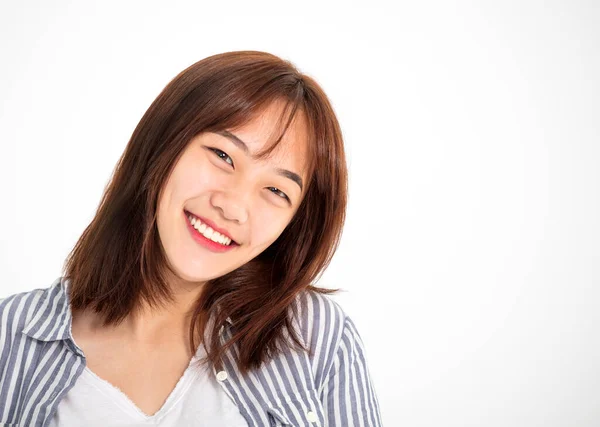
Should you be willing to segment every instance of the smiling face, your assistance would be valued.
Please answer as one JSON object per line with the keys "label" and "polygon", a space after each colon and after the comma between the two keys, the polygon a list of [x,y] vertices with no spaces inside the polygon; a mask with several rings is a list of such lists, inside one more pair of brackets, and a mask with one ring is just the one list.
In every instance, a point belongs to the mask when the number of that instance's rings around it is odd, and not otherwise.
{"label": "smiling face", "polygon": [[[182,279],[195,282],[205,281],[227,274],[256,257],[277,239],[292,219],[301,203],[304,193],[301,187],[307,182],[306,170],[307,138],[304,120],[299,112],[274,151],[266,159],[254,159],[253,155],[263,149],[271,136],[275,134],[282,104],[274,103],[254,120],[244,126],[216,133],[204,132],[192,138],[177,162],[165,185],[158,204],[157,225],[161,242],[169,262]],[[199,218],[193,221],[198,232],[189,222],[189,213]],[[222,232],[211,236],[210,228]],[[228,245],[228,237],[234,241]]]}

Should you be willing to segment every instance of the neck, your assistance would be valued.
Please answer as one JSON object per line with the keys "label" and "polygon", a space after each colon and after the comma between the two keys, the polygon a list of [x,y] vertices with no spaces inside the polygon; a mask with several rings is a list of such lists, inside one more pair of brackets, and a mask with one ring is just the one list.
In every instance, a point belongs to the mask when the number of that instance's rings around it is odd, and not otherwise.
{"label": "neck", "polygon": [[73,328],[98,337],[108,335],[131,344],[145,346],[166,345],[188,345],[191,322],[191,316],[197,299],[202,291],[204,284],[185,282],[171,282],[170,286],[174,301],[155,306],[151,306],[144,301],[137,310],[132,311],[120,324],[106,327],[102,325],[102,319],[91,308],[87,310],[78,312],[72,312],[72,322]]}

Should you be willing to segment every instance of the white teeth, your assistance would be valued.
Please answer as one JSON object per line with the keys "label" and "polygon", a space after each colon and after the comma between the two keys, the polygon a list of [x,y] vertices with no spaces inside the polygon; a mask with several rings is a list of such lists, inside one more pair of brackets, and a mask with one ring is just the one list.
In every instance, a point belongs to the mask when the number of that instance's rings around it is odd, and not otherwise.
{"label": "white teeth", "polygon": [[221,244],[227,246],[231,244],[231,239],[215,231],[210,227],[203,223],[195,217],[189,215],[188,218],[190,222],[194,227],[197,230],[207,238],[213,241]]}

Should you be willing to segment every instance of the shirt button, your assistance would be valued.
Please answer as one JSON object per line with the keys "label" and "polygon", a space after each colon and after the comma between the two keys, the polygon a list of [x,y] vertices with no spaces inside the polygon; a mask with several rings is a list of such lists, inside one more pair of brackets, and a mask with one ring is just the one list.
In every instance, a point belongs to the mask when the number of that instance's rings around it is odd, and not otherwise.
{"label": "shirt button", "polygon": [[228,375],[226,371],[221,371],[217,373],[217,380],[221,382],[227,379]]}
{"label": "shirt button", "polygon": [[314,412],[310,411],[306,414],[308,420],[311,422],[314,422],[318,421],[318,416]]}

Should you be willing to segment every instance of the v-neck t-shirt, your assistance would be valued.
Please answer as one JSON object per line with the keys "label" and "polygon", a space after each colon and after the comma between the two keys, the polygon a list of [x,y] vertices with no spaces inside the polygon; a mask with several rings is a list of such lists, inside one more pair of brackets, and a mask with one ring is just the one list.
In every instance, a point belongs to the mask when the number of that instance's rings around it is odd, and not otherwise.
{"label": "v-neck t-shirt", "polygon": [[172,427],[190,425],[225,425],[229,427],[248,427],[247,423],[240,413],[234,401],[205,367],[198,365],[198,359],[202,357],[203,349],[201,344],[197,352],[192,358],[188,366],[161,408],[154,415],[147,415],[132,402],[127,395],[114,385],[96,375],[93,371],[86,367],[73,387],[60,403],[49,427],[127,427],[142,427],[149,426]]}

